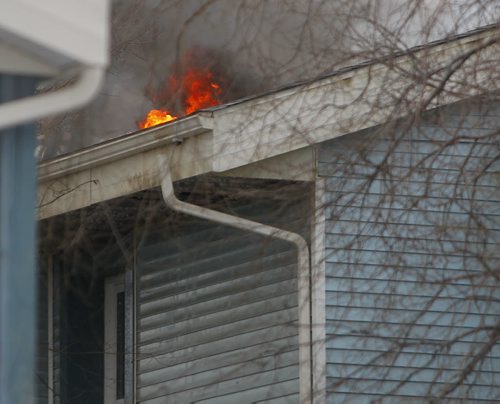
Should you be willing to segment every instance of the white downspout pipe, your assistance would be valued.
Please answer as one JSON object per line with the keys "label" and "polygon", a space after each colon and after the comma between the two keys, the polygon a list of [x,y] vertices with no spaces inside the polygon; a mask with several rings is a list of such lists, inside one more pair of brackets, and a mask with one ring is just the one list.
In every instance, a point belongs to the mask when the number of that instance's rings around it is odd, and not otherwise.
{"label": "white downspout pipe", "polygon": [[52,92],[37,95],[7,102],[0,105],[0,130],[9,127],[33,121],[48,116],[74,109],[83,106],[97,94],[103,80],[105,71],[105,66],[87,66],[82,70],[75,83],[71,85]]}
{"label": "white downspout pipe", "polygon": [[193,216],[265,236],[282,240],[294,244],[297,250],[298,272],[298,296],[299,318],[299,368],[300,402],[305,404],[312,402],[311,385],[311,352],[310,329],[310,304],[309,300],[310,282],[310,258],[308,245],[304,238],[298,234],[260,223],[181,201],[175,196],[169,164],[166,156],[162,155],[159,158],[162,196],[167,206],[172,210]]}

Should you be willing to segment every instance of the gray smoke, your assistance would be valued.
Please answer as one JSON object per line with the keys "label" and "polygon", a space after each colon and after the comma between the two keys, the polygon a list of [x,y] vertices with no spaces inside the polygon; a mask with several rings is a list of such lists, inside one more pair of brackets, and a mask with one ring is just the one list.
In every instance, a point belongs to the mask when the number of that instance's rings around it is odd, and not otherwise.
{"label": "gray smoke", "polygon": [[[121,0],[113,2],[111,63],[105,83],[97,99],[84,110],[58,117],[45,120],[40,126],[41,158],[45,159],[137,130],[137,122],[143,119],[148,110],[171,102],[165,88],[169,74],[182,64],[183,57],[190,52],[201,56],[195,63],[212,65],[223,77],[226,82],[225,101],[272,89],[291,82],[303,80],[333,71],[341,66],[351,64],[456,32],[458,25],[462,30],[495,20],[499,13],[494,1],[481,1],[482,7],[470,8],[465,0],[420,1],[412,0],[329,0]],[[403,15],[414,12],[410,19],[404,19]]]}

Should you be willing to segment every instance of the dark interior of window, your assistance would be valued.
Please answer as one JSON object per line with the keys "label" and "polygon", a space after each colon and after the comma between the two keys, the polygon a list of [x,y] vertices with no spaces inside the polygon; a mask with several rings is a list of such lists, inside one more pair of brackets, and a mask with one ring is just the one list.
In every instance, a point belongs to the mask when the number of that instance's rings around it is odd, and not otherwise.
{"label": "dark interior of window", "polygon": [[70,274],[60,274],[60,303],[57,308],[60,324],[56,329],[59,333],[60,396],[60,403],[82,404],[103,402],[104,358],[103,354],[104,340],[104,281],[91,272],[83,270]]}

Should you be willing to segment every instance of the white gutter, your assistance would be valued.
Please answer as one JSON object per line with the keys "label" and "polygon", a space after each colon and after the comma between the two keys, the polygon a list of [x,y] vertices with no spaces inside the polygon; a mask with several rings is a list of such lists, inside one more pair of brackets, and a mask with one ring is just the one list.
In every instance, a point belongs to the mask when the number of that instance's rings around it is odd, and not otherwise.
{"label": "white gutter", "polygon": [[[101,166],[119,160],[135,156],[154,149],[169,145],[179,145],[189,138],[212,131],[212,118],[201,113],[185,117],[165,125],[158,126],[128,134],[64,155],[38,163],[38,178],[39,182],[49,181],[75,173]],[[193,156],[193,158],[200,158],[200,156]]]}
{"label": "white gutter", "polygon": [[74,109],[82,106],[88,103],[97,93],[103,80],[105,71],[105,66],[93,67],[85,67],[80,74],[76,82],[70,86],[48,93],[41,94],[12,101],[0,104],[0,130],[9,127],[36,120],[48,116]]}
{"label": "white gutter", "polygon": [[170,209],[179,212],[261,235],[278,239],[294,244],[297,249],[298,285],[299,329],[298,333],[299,345],[299,368],[300,402],[306,404],[311,402],[311,343],[310,336],[310,257],[308,245],[304,238],[298,234],[260,223],[188,203],[181,201],[175,197],[169,164],[166,156],[162,154],[159,158],[162,196],[166,204]]}

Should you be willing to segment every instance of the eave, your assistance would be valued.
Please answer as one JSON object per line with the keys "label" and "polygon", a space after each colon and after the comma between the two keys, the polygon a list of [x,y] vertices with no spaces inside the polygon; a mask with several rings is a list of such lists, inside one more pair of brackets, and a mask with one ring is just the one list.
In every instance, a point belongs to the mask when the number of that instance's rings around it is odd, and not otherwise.
{"label": "eave", "polygon": [[211,129],[212,119],[201,113],[178,120],[174,123],[160,126],[127,135],[47,161],[40,163],[38,167],[38,218],[42,219],[84,207],[96,203],[158,186],[161,182],[157,161],[160,154],[165,153],[169,156],[173,168],[172,175],[175,180],[189,177],[212,171],[212,138]]}
{"label": "eave", "polygon": [[[434,108],[490,91],[497,90],[500,84],[491,74],[493,69],[476,69],[479,64],[486,66],[495,62],[500,32],[498,28],[484,31],[429,47],[419,48],[402,56],[348,68],[329,76],[249,99],[224,105],[163,125],[121,137],[39,164],[38,217],[42,219],[117,197],[159,186],[158,155],[166,153],[170,161],[174,180],[211,172],[237,175],[240,171],[243,175],[249,171],[273,172],[273,167],[289,178],[310,178],[314,170],[314,144],[385,123],[418,111]],[[447,80],[439,93],[435,94],[441,76],[446,77],[448,67],[463,55],[468,58],[453,71],[453,80]],[[436,77],[422,82],[416,73],[422,66],[436,72]]]}

